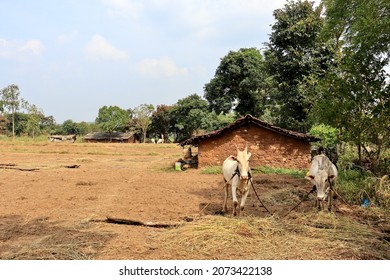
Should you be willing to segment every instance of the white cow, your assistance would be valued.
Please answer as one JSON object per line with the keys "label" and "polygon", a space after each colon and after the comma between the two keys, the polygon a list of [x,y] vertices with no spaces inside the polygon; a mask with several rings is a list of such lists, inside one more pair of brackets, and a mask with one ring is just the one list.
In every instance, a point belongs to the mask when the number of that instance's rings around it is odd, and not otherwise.
{"label": "white cow", "polygon": [[161,138],[158,139],[157,144],[161,144],[164,143],[164,136],[165,135],[161,134]]}
{"label": "white cow", "polygon": [[250,171],[249,160],[251,156],[251,153],[247,151],[247,147],[241,152],[236,146],[237,150],[237,156],[229,156],[223,163],[223,172],[225,184],[225,195],[222,212],[226,212],[227,207],[227,203],[228,191],[230,185],[232,189],[233,205],[233,215],[236,216],[236,209],[238,204],[237,195],[237,190],[241,193],[240,214],[241,214],[244,208],[245,202],[250,190],[250,183],[252,179],[251,173]]}
{"label": "white cow", "polygon": [[316,205],[319,209],[323,209],[323,203],[327,198],[328,202],[328,210],[331,211],[332,203],[333,192],[332,191],[335,186],[336,181],[338,174],[337,168],[329,159],[326,155],[321,154],[316,156],[312,160],[310,170],[305,178],[309,180],[315,187],[317,192]]}

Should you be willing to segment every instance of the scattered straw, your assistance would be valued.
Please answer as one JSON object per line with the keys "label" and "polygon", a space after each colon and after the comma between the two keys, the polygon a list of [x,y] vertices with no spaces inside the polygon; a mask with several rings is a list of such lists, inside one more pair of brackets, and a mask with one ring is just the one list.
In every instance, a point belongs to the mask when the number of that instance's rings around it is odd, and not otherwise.
{"label": "scattered straw", "polygon": [[277,219],[272,217],[262,218],[249,217],[245,218],[234,218],[210,216],[205,216],[191,223],[167,231],[159,237],[159,242],[166,253],[177,259],[390,259],[390,246],[380,233],[369,227],[350,220],[346,218],[340,218],[328,213],[311,212],[304,215],[300,214],[293,215],[290,219]]}
{"label": "scattered straw", "polygon": [[112,236],[111,234],[103,232],[97,232],[90,230],[88,224],[84,224],[77,227],[65,227],[49,221],[45,218],[30,220],[23,219],[19,216],[2,216],[0,224],[0,241],[4,242],[0,247],[0,259],[29,260],[54,260],[58,259],[65,260],[78,260],[93,259],[97,253]]}

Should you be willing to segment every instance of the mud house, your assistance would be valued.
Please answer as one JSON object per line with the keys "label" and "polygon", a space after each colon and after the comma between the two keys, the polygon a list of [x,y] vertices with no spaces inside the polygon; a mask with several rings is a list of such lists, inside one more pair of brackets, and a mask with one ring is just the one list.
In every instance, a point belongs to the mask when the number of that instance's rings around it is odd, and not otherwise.
{"label": "mud house", "polygon": [[248,144],[248,150],[252,153],[251,162],[251,167],[262,166],[279,167],[297,169],[307,169],[310,165],[311,156],[310,153],[311,147],[310,143],[321,140],[313,136],[281,128],[260,120],[250,115],[246,115],[233,123],[221,129],[205,134],[193,137],[180,143],[181,146],[189,145],[198,147],[198,167],[221,165],[228,156],[236,153],[235,143],[241,150]]}
{"label": "mud house", "polygon": [[110,133],[106,132],[93,132],[84,136],[83,139],[84,142],[91,142],[95,143],[99,142],[108,143],[140,143],[140,138],[138,134],[129,132],[125,133],[121,132],[114,132]]}

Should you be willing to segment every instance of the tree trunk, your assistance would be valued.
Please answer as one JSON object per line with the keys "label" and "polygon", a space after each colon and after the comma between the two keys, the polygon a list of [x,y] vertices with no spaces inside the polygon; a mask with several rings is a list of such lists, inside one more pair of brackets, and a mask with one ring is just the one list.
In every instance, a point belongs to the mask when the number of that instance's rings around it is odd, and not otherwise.
{"label": "tree trunk", "polygon": [[15,113],[13,110],[12,115],[12,131],[13,141],[15,137]]}
{"label": "tree trunk", "polygon": [[361,144],[359,141],[358,146],[358,160],[361,173],[363,172],[362,163],[362,155],[361,148]]}

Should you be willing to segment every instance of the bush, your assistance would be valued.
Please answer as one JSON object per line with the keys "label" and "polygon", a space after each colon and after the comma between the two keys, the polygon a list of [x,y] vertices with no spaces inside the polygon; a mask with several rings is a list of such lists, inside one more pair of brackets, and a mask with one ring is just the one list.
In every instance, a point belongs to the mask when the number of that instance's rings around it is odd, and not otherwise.
{"label": "bush", "polygon": [[384,178],[381,185],[381,178],[375,177],[369,172],[362,172],[358,170],[340,170],[338,178],[336,185],[336,190],[344,199],[350,203],[354,204],[363,205],[365,198],[372,205],[384,207],[388,207],[390,204],[389,183],[388,179]]}

